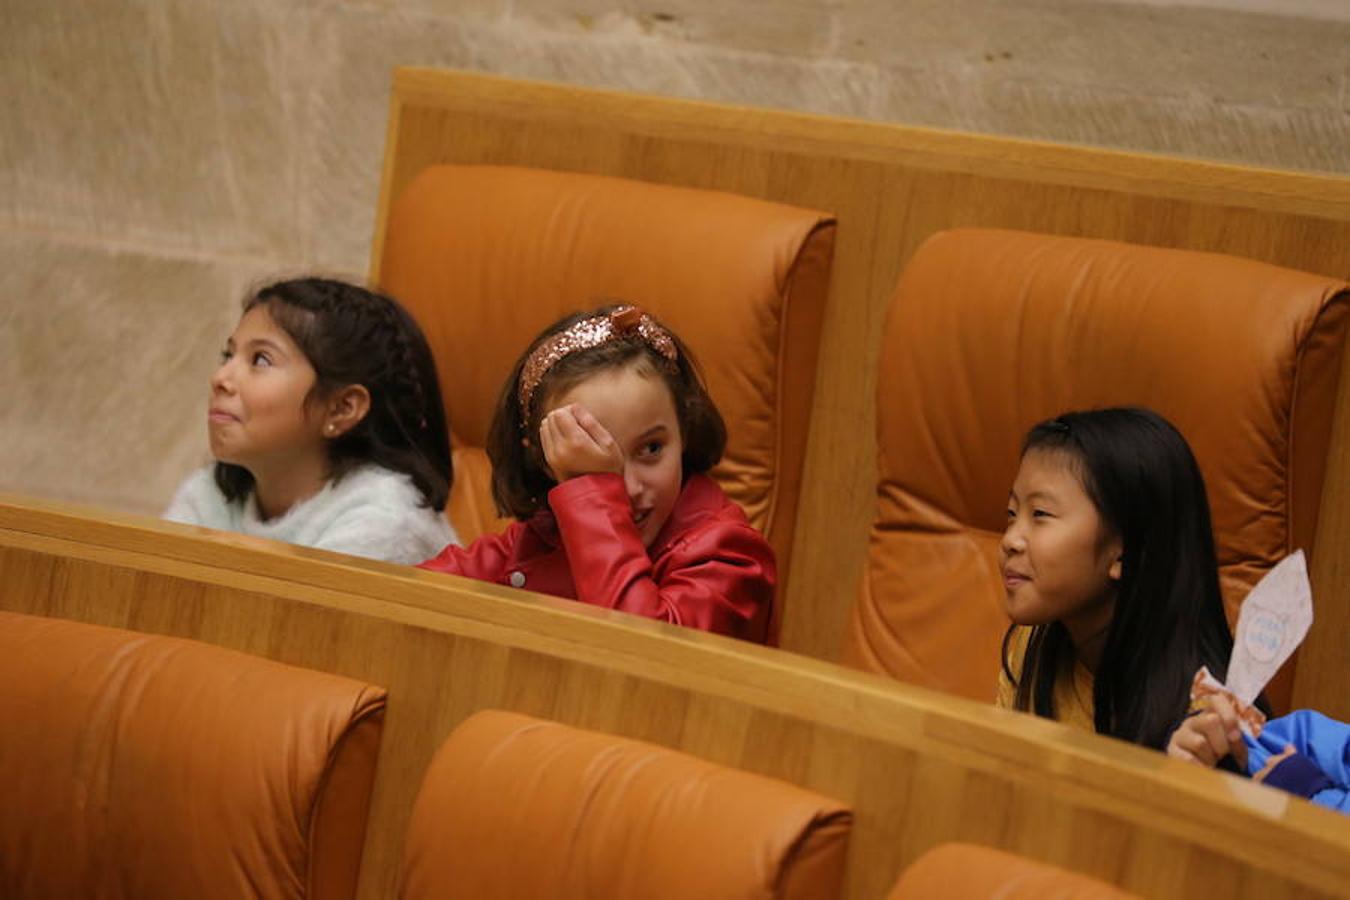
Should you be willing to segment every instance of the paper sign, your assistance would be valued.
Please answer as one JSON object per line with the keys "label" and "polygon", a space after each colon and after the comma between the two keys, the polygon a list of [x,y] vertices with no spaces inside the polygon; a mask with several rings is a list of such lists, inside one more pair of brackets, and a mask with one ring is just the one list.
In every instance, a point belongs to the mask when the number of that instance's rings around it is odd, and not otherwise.
{"label": "paper sign", "polygon": [[1229,663],[1226,684],[1242,705],[1250,705],[1304,638],[1312,622],[1311,590],[1303,551],[1297,550],[1271,569],[1253,589],[1243,603],[1235,633],[1233,653]]}
{"label": "paper sign", "polygon": [[1230,694],[1238,713],[1240,730],[1252,737],[1259,736],[1266,718],[1251,704],[1304,638],[1312,622],[1311,590],[1303,552],[1297,549],[1269,571],[1256,585],[1243,603],[1234,637],[1234,645],[1228,668],[1226,685],[1221,685],[1203,665],[1192,681],[1191,696],[1193,709],[1203,707],[1214,694]]}

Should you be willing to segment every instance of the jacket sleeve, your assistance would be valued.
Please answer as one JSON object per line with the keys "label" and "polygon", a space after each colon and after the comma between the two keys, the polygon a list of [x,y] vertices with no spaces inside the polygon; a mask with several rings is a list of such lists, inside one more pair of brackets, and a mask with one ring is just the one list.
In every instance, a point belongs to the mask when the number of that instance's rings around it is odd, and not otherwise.
{"label": "jacket sleeve", "polygon": [[483,581],[497,582],[506,570],[512,558],[515,545],[524,526],[517,521],[501,534],[483,535],[467,547],[450,544],[434,557],[419,564],[418,568],[436,572],[459,575]]}
{"label": "jacket sleeve", "polygon": [[764,642],[777,575],[771,546],[747,522],[711,515],[677,539],[655,566],[632,519],[628,498],[621,478],[614,475],[588,475],[569,479],[551,490],[548,498],[558,524],[579,601],[720,634]]}
{"label": "jacket sleeve", "polygon": [[1249,740],[1248,766],[1249,774],[1259,771],[1270,757],[1282,751],[1287,744],[1295,747],[1296,757],[1277,766],[1266,778],[1266,783],[1308,797],[1313,803],[1343,812],[1350,812],[1350,724],[1337,721],[1311,710],[1300,710],[1267,722],[1258,741]]}

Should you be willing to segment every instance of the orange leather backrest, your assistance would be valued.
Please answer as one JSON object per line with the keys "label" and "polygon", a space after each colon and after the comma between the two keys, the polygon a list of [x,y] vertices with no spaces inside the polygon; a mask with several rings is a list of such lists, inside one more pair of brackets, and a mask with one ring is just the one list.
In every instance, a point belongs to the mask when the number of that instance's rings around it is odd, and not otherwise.
{"label": "orange leather backrest", "polygon": [[[1223,591],[1231,622],[1246,592],[1270,566],[1296,547],[1312,548],[1350,303],[1345,282],[1219,255],[1005,231],[961,230],[936,234],[917,251],[899,281],[888,311],[878,379],[878,487],[866,572],[846,639],[845,659],[865,668],[979,699],[994,697],[1001,637],[1007,624],[997,562],[1009,488],[1017,468],[1020,442],[1031,425],[1064,411],[1126,404],[1152,407],[1176,425],[1191,444],[1206,479],[1213,516]],[[1291,681],[1286,678],[1267,692],[1277,706],[1287,702]]]}
{"label": "orange leather backrest", "polygon": [[1135,895],[1093,878],[990,848],[972,845],[952,843],[939,846],[923,854],[901,876],[888,896],[888,900],[1031,900],[1131,900]]}
{"label": "orange leather backrest", "polygon": [[838,896],[852,816],[840,804],[790,784],[719,766],[664,748],[507,712],[483,711],[466,720],[448,738],[429,767],[412,814],[404,850],[401,896],[407,900],[453,896],[530,900],[535,898],[660,897],[664,900],[769,897],[785,900]]}
{"label": "orange leather backrest", "polygon": [[4,801],[0,803],[0,897],[142,898],[254,896],[340,900],[354,897],[385,702],[384,690],[335,676],[304,670],[195,642],[0,611],[0,770],[5,773]]}
{"label": "orange leather backrest", "polygon": [[615,298],[645,307],[678,333],[694,351],[729,430],[727,454],[713,475],[775,547],[780,575],[787,573],[815,374],[815,366],[833,251],[834,221],[825,214],[737,195],[597,176],[508,167],[443,165],[424,169],[390,206],[379,269],[381,286],[405,304],[423,327],[434,352],[457,451],[450,515],[463,541],[500,528],[489,489],[490,470],[482,449],[503,382],[524,348],[543,328],[565,314]]}

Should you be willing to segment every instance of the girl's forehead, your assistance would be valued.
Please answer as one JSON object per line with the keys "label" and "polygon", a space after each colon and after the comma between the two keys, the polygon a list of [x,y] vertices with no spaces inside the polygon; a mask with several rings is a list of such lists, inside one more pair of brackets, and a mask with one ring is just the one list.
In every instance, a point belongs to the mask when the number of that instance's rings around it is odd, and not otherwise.
{"label": "girl's forehead", "polygon": [[635,389],[642,390],[655,387],[673,403],[676,399],[667,381],[647,359],[639,357],[624,362],[599,367],[574,376],[561,379],[555,384],[543,383],[541,395],[549,407],[559,404],[571,395],[579,393],[630,393]]}
{"label": "girl's forehead", "polygon": [[243,314],[236,327],[232,338],[238,343],[254,340],[266,339],[290,349],[294,349],[296,345],[289,333],[274,319],[265,303],[255,305]]}
{"label": "girl's forehead", "polygon": [[268,308],[266,303],[259,303],[246,310],[242,315],[236,327],[237,332],[247,330],[281,330]]}
{"label": "girl's forehead", "polygon": [[1019,494],[1038,491],[1056,494],[1087,494],[1083,485],[1081,460],[1070,451],[1059,448],[1032,448],[1023,454],[1013,486],[1013,491]]}
{"label": "girl's forehead", "polygon": [[634,365],[623,365],[603,368],[590,373],[575,381],[571,386],[561,393],[567,395],[611,396],[617,399],[626,399],[673,398],[668,386],[659,374]]}

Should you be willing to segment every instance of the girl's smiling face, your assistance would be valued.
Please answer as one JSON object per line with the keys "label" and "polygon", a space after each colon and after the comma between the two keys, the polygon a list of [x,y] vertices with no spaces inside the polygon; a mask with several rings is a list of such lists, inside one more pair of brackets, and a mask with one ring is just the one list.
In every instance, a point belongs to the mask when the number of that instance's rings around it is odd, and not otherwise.
{"label": "girl's smiling face", "polygon": [[636,365],[596,372],[557,397],[549,397],[546,409],[575,404],[585,407],[611,435],[622,452],[624,460],[623,476],[632,509],[633,518],[645,546],[650,547],[671,513],[682,488],[683,472],[682,459],[683,445],[677,412],[669,387],[659,374],[643,372]]}
{"label": "girl's smiling face", "polygon": [[1060,620],[1077,641],[1102,631],[1110,623],[1116,590],[1121,574],[1121,541],[1106,526],[1082,484],[1072,460],[1065,452],[1033,449],[1024,455],[1009,497],[1007,526],[999,549],[1009,617],[1019,625],[1040,625]]}
{"label": "girl's smiling face", "polygon": [[298,461],[326,460],[321,410],[308,403],[317,378],[314,368],[289,335],[275,323],[263,304],[246,311],[226,345],[221,363],[210,381],[211,394],[208,415],[208,429],[212,454],[217,460],[246,468],[257,477],[259,468],[294,465]]}

